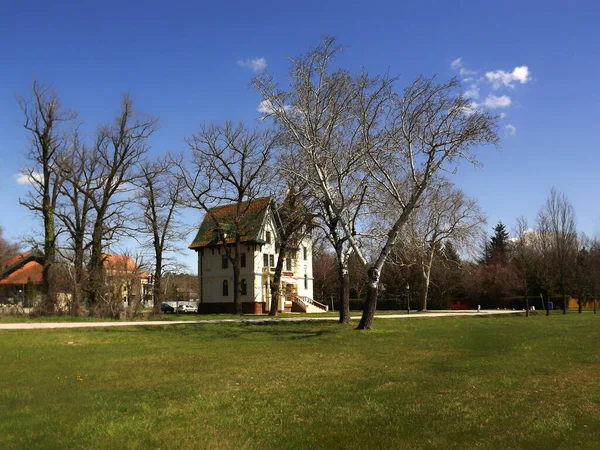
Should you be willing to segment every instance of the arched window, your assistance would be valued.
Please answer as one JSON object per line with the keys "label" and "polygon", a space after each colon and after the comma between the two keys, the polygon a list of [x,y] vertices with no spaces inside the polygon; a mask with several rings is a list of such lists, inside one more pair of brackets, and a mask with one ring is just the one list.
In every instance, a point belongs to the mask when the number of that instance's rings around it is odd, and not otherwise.
{"label": "arched window", "polygon": [[242,279],[240,284],[241,290],[241,295],[247,295],[247,283],[246,279]]}
{"label": "arched window", "polygon": [[224,297],[227,297],[228,295],[228,281],[226,280],[223,281],[222,289],[222,293]]}

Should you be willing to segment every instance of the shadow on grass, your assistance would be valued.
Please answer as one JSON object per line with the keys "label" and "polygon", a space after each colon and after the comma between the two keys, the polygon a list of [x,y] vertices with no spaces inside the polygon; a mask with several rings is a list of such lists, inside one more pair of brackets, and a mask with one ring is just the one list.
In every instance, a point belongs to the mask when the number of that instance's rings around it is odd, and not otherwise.
{"label": "shadow on grass", "polygon": [[316,338],[338,334],[341,330],[333,324],[318,322],[306,322],[301,324],[292,322],[242,322],[240,323],[212,324],[182,324],[158,326],[142,326],[119,328],[104,328],[100,330],[107,332],[125,332],[164,333],[174,333],[184,336],[192,336],[209,339],[235,339],[254,340],[266,335],[292,340]]}

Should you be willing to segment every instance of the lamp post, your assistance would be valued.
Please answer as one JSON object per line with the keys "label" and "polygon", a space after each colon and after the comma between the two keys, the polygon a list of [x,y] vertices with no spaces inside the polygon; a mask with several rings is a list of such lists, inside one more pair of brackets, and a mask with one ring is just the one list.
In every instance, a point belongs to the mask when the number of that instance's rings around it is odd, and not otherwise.
{"label": "lamp post", "polygon": [[410,314],[410,286],[408,282],[407,282],[406,286],[407,298],[407,314]]}

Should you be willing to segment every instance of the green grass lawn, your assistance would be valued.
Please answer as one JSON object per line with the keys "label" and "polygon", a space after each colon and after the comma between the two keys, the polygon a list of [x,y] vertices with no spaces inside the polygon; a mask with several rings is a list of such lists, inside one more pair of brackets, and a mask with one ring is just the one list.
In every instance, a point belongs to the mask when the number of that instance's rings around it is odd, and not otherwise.
{"label": "green grass lawn", "polygon": [[[87,316],[71,316],[67,315],[57,316],[46,316],[32,317],[27,314],[10,314],[4,315],[0,314],[0,323],[59,322],[93,322],[116,321],[181,321],[186,320],[190,321],[205,320],[234,319],[242,319],[246,320],[257,319],[269,319],[270,317],[266,314],[261,315],[245,314],[241,316],[233,314],[180,314],[168,313],[155,316],[151,315],[150,312],[144,312],[134,318],[128,317],[121,319],[99,318]],[[329,311],[321,313],[281,313],[276,317],[287,318],[310,317],[339,317],[339,311]],[[377,315],[389,315],[406,314],[406,310],[385,310],[377,311]],[[450,312],[454,313],[469,312],[474,312],[474,310],[455,311],[445,310],[443,311],[431,310],[429,312]],[[350,312],[353,317],[359,317],[363,314],[361,310],[355,310]],[[412,310],[410,314],[421,314],[422,312]],[[569,311],[570,314],[577,311]]]}
{"label": "green grass lawn", "polygon": [[598,448],[600,435],[600,317],[588,313],[581,315],[469,317],[405,320],[377,320],[374,332],[359,332],[331,323],[187,325],[106,329],[0,331],[0,448],[208,448],[215,449],[380,448],[384,449],[443,448],[512,448],[569,449]]}

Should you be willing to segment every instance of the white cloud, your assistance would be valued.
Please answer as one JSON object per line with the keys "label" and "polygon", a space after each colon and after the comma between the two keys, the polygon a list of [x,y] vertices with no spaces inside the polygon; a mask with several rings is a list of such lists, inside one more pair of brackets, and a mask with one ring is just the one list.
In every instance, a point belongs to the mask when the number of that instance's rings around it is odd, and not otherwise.
{"label": "white cloud", "polygon": [[265,58],[258,58],[254,59],[237,60],[237,64],[242,67],[251,69],[255,72],[260,72],[264,71],[267,67],[267,63]]}
{"label": "white cloud", "polygon": [[[262,100],[259,104],[257,111],[262,114],[268,115],[274,113],[275,109],[274,105],[268,100]],[[284,105],[283,108],[284,111],[289,113],[292,109],[292,105]]]}
{"label": "white cloud", "polygon": [[31,174],[20,173],[16,175],[15,174],[15,179],[18,184],[24,185],[28,185],[32,184],[33,180],[40,182],[42,181],[43,173],[34,172],[30,175]]}
{"label": "white cloud", "polygon": [[465,68],[461,68],[459,73],[461,77],[469,77],[472,75],[478,74],[477,73],[477,71],[470,70]]}
{"label": "white cloud", "polygon": [[467,116],[469,116],[475,113],[480,110],[481,106],[478,102],[472,102],[467,105],[468,106],[463,107],[463,111],[462,112]]}
{"label": "white cloud", "polygon": [[486,98],[483,104],[485,107],[490,109],[505,108],[509,107],[512,103],[510,97],[504,95],[499,97],[491,94],[486,97]]}
{"label": "white cloud", "polygon": [[476,84],[471,84],[468,90],[465,91],[464,94],[465,97],[475,99],[479,98],[480,94],[480,90],[478,85]]}
{"label": "white cloud", "polygon": [[460,68],[462,65],[462,57],[459,57],[451,62],[451,68],[455,70],[456,69]]}
{"label": "white cloud", "polygon": [[511,124],[507,124],[504,128],[505,135],[508,136],[515,136],[516,134],[516,127]]}
{"label": "white cloud", "polygon": [[268,114],[272,113],[274,109],[272,103],[268,100],[262,100],[259,105],[257,109],[258,112],[262,114]]}
{"label": "white cloud", "polygon": [[500,120],[501,119],[503,119],[508,115],[505,112],[501,112],[499,115]]}
{"label": "white cloud", "polygon": [[492,84],[493,89],[497,89],[503,86],[514,88],[514,83],[517,82],[523,84],[531,80],[530,72],[527,66],[520,66],[513,69],[513,71],[509,73],[501,70],[486,72],[485,77],[487,78],[488,82]]}

